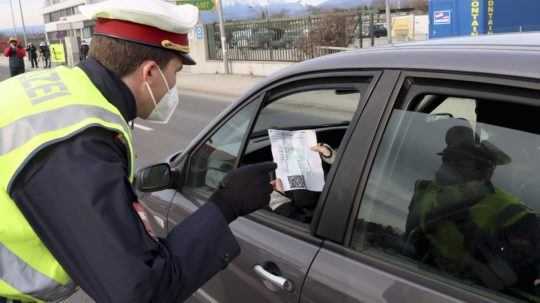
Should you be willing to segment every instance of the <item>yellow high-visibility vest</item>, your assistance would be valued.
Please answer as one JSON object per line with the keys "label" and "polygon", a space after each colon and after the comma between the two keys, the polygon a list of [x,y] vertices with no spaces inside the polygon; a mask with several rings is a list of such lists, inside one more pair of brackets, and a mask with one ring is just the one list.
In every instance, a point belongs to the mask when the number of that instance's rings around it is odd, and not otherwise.
{"label": "yellow high-visibility vest", "polygon": [[77,68],[58,67],[54,69],[20,75],[0,83],[0,223],[0,297],[25,302],[47,302],[62,299],[72,294],[77,289],[67,273],[44,245],[9,195],[13,181],[35,154],[51,145],[68,139],[91,127],[102,127],[120,134],[129,149],[130,167],[129,179],[133,182],[134,158],[131,130],[119,111],[103,96],[81,69]]}

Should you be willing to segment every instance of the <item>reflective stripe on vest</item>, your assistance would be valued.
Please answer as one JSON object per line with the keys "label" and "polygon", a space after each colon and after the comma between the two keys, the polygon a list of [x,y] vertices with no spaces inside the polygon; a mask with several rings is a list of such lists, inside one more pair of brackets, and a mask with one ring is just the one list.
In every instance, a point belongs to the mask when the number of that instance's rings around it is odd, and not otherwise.
{"label": "reflective stripe on vest", "polygon": [[129,180],[133,181],[134,157],[131,131],[121,114],[100,92],[81,69],[61,67],[56,69],[30,73],[0,83],[0,91],[2,95],[0,102],[0,223],[0,290],[0,297],[25,302],[45,302],[61,300],[75,291],[76,287],[66,272],[43,244],[9,195],[13,182],[26,165],[38,152],[51,145],[68,139],[91,127],[101,127],[122,135],[128,151],[129,165]]}
{"label": "reflective stripe on vest", "polygon": [[[130,133],[129,127],[124,123],[123,118],[100,107],[85,105],[71,105],[59,108],[51,111],[38,113],[34,115],[22,118],[4,127],[0,128],[0,156],[8,153],[23,145],[38,135],[44,133],[62,129],[77,123],[85,119],[95,118],[112,123],[122,125],[126,133]],[[9,193],[14,178],[7,185],[7,190]],[[98,124],[89,124],[86,128],[93,126],[101,126]],[[48,142],[49,145],[57,142]],[[13,177],[16,176],[19,169]]]}
{"label": "reflective stripe on vest", "polygon": [[[70,295],[76,287],[73,283],[69,283],[66,285],[62,285],[41,273],[30,268],[26,263],[0,243],[0,264],[10,264],[11,267],[9,271],[5,271],[5,267],[0,266],[0,277],[7,283],[21,292],[43,301],[54,301],[61,297],[65,297]],[[16,268],[16,270],[11,270],[11,268]],[[33,291],[37,289],[40,291]]]}
{"label": "reflective stripe on vest", "polygon": [[[0,156],[9,152],[22,145],[34,137],[38,134],[63,128],[76,123],[84,119],[95,117],[99,118],[105,121],[122,124],[122,118],[110,112],[98,107],[83,105],[72,105],[53,110],[53,111],[40,113],[18,120],[11,124],[4,127],[0,128]],[[32,124],[32,128],[27,127]],[[125,132],[130,132],[127,128]]]}

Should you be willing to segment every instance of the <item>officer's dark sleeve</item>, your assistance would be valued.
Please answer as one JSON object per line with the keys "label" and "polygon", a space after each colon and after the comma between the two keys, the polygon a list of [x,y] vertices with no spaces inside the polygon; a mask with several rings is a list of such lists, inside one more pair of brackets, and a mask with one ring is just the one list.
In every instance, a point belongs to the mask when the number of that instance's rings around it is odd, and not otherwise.
{"label": "officer's dark sleeve", "polygon": [[97,302],[177,302],[188,297],[214,275],[226,266],[227,261],[239,255],[239,248],[223,216],[213,203],[209,203],[173,229],[166,239],[155,241],[147,234],[142,223],[132,207],[136,197],[127,178],[127,164],[124,147],[110,132],[97,128],[92,128],[65,142],[54,145],[38,153],[15,181],[11,195],[35,231],[72,278],[78,284]]}

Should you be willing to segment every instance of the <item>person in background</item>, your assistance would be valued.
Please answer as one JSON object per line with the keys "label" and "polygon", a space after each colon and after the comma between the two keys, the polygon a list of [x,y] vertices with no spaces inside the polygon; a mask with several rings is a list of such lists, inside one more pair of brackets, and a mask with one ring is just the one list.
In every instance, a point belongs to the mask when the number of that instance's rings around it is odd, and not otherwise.
{"label": "person in background", "polygon": [[37,59],[38,55],[37,52],[37,48],[32,44],[34,43],[29,43],[27,46],[26,50],[29,55],[29,57],[31,64],[32,68],[38,68],[38,63]]}
{"label": "person in background", "polygon": [[17,38],[11,37],[8,41],[9,44],[4,51],[4,55],[9,58],[10,77],[13,77],[17,75],[21,74],[25,72],[24,57],[26,56],[26,52],[24,48],[19,44]]}
{"label": "person in background", "polygon": [[89,46],[87,42],[84,40],[83,40],[80,47],[80,62],[85,61],[88,55],[89,50]]}
{"label": "person in background", "polygon": [[49,68],[51,67],[50,56],[50,51],[49,46],[45,43],[47,42],[40,42],[40,46],[39,48],[40,54],[44,63],[44,68]]}

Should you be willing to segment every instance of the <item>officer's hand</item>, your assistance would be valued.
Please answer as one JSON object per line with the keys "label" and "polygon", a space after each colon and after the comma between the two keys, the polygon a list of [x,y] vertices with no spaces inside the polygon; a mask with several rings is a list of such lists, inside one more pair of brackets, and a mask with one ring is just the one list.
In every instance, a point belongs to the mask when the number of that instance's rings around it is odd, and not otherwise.
{"label": "officer's hand", "polygon": [[271,161],[259,164],[244,166],[231,172],[224,178],[216,192],[211,196],[210,201],[216,204],[221,211],[228,222],[230,223],[238,217],[243,216],[262,208],[268,206],[273,188],[270,182],[270,173],[276,169],[277,165]]}

